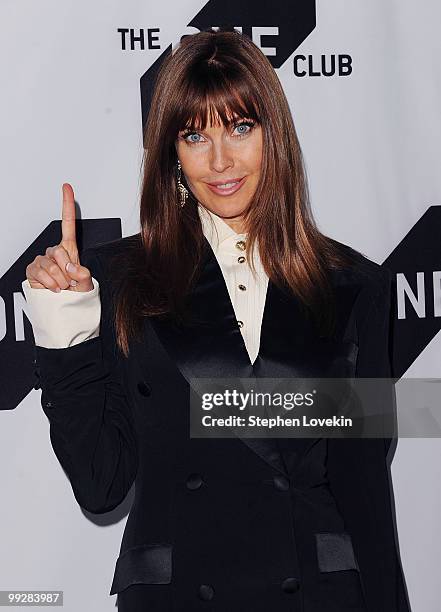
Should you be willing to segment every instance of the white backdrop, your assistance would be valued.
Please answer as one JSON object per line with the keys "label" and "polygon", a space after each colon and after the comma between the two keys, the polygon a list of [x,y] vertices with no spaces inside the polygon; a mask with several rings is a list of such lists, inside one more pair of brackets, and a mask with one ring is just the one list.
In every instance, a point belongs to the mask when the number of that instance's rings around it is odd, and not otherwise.
{"label": "white backdrop", "polygon": [[[93,4],[69,0],[4,0],[0,6],[2,81],[0,122],[2,179],[1,183],[0,268],[3,275],[51,220],[60,218],[62,182],[72,183],[84,218],[121,217],[124,236],[137,231],[141,153],[140,77],[171,43],[175,44],[205,3],[192,0],[154,2],[97,0]],[[437,65],[441,54],[441,4],[436,0],[419,3],[412,0],[317,0],[317,26],[277,71],[288,96],[307,165],[313,209],[321,230],[382,263],[431,205],[438,205],[441,194],[439,159],[441,136],[441,76]],[[88,516],[77,506],[69,484],[50,446],[48,422],[40,406],[40,390],[33,390],[15,409],[0,413],[0,451],[2,502],[0,506],[0,589],[63,589],[65,610],[112,610],[117,597],[108,595],[125,520],[123,515]],[[438,439],[400,439],[392,466],[401,554],[413,612],[438,612],[441,497],[441,445]],[[352,71],[348,76],[294,76],[293,55],[311,56],[315,69],[320,69],[321,56],[350,55]],[[441,377],[441,337],[438,333],[405,373],[406,377]],[[158,28],[159,49],[122,49],[118,28]],[[269,15],[268,26],[275,26]]]}

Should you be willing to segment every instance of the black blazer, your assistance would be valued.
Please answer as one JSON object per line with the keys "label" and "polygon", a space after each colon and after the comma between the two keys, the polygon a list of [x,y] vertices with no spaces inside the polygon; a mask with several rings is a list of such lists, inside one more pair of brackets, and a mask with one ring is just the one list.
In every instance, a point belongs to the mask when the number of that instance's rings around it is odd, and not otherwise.
{"label": "black blazer", "polygon": [[391,439],[254,439],[238,438],[206,439],[189,437],[189,379],[193,377],[390,376],[389,335],[391,272],[359,254],[360,267],[331,273],[337,297],[337,326],[333,340],[319,338],[299,307],[299,302],[269,282],[262,324],[260,351],[255,363],[251,365],[217,259],[206,241],[203,272],[188,305],[199,323],[174,325],[168,319],[146,318],[141,343],[133,342],[128,360],[115,351],[115,338],[109,315],[116,290],[110,257],[132,247],[140,234],[87,249],[80,258],[100,283],[102,312],[100,336],[65,349],[34,348],[40,374],[43,409],[49,420],[52,446],[71,483],[76,500],[86,510],[96,513],[108,512],[120,504],[135,481],[135,498],[127,521],[110,593],[118,593],[118,608],[126,612],[151,611],[282,612],[409,612],[394,530],[393,506],[386,456]]}

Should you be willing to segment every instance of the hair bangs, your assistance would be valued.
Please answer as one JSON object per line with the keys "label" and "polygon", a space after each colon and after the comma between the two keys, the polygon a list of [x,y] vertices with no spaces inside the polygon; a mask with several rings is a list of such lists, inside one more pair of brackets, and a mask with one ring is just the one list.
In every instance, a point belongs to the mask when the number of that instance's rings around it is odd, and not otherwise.
{"label": "hair bangs", "polygon": [[178,130],[204,130],[208,125],[213,126],[221,124],[227,129],[238,120],[245,118],[251,119],[258,123],[261,123],[261,115],[255,89],[243,79],[241,74],[235,74],[236,78],[227,78],[218,67],[214,71],[205,71],[205,78],[195,78],[189,82],[185,97],[185,104],[182,105],[177,118]]}

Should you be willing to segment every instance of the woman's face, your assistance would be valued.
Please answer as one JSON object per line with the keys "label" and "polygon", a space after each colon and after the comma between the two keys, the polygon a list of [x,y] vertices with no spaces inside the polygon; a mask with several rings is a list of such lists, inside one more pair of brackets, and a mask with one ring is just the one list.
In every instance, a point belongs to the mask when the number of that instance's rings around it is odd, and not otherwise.
{"label": "woman's face", "polygon": [[259,181],[262,157],[262,131],[260,125],[251,120],[242,118],[234,121],[230,128],[225,128],[221,122],[215,125],[207,126],[205,130],[180,132],[176,144],[177,155],[187,182],[197,200],[208,209],[222,218],[237,231],[243,231],[241,224],[241,215],[252,199]]}

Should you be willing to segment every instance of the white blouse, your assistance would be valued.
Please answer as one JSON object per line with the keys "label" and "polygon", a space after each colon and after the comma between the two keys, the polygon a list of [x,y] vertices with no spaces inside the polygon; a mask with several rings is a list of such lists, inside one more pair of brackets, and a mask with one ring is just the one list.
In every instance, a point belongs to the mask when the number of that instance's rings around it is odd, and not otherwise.
{"label": "white blouse", "polygon": [[[261,326],[268,282],[268,278],[260,261],[257,245],[254,250],[255,276],[248,264],[246,249],[246,233],[237,233],[222,219],[201,205],[198,208],[204,234],[210,244],[221,269],[241,333],[251,361],[254,362],[259,351]],[[26,279],[21,283],[28,307],[28,312],[32,326],[36,345],[48,348],[66,348],[98,336],[101,313],[101,306],[98,281],[92,277],[93,290],[86,292],[78,292],[66,290],[57,293],[47,289],[33,289]]]}

